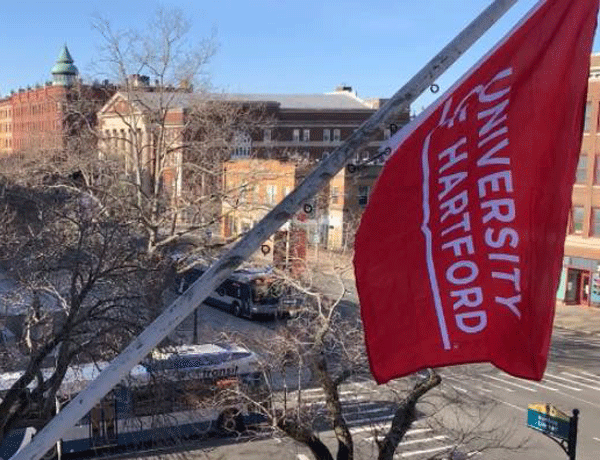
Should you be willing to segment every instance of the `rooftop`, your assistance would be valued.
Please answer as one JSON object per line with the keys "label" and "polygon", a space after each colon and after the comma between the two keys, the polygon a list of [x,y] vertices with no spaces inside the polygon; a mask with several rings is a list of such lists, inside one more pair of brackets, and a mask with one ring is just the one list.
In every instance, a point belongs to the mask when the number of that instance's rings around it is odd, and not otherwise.
{"label": "rooftop", "polygon": [[262,102],[266,103],[271,102],[279,103],[281,109],[303,109],[326,110],[371,110],[371,107],[365,102],[360,99],[353,93],[349,91],[336,91],[336,92],[321,94],[232,94],[224,95],[229,99],[235,101],[243,101]]}
{"label": "rooftop", "polygon": [[[194,93],[179,91],[158,91],[147,90],[143,91],[133,91],[129,93],[129,98],[137,104],[147,109],[156,109],[160,107],[170,107],[174,108],[189,107],[210,100],[219,100],[235,102],[250,102],[268,104],[277,104],[281,110],[373,110],[372,105],[358,98],[353,92],[345,90],[322,94],[258,94]],[[121,97],[128,98],[128,93],[120,92]]]}

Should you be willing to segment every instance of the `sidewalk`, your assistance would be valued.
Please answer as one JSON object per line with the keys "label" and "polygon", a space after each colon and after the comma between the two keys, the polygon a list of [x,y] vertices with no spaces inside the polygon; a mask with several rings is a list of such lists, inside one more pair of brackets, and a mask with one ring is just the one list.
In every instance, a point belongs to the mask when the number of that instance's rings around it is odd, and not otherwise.
{"label": "sidewalk", "polygon": [[561,301],[557,301],[554,325],[555,328],[559,328],[572,330],[590,334],[595,334],[600,335],[600,308],[596,307],[590,307],[578,305],[564,305]]}

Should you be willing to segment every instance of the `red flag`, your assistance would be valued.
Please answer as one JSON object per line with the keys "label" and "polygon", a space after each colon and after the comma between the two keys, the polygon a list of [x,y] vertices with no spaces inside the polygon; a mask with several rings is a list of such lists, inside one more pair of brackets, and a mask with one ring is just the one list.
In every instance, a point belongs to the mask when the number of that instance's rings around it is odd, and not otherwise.
{"label": "red flag", "polygon": [[540,3],[498,46],[420,117],[393,137],[392,154],[377,182],[356,236],[355,271],[372,374],[379,383],[428,367],[488,361],[512,375],[540,381],[546,365],[572,190],[581,141],[591,48],[598,11],[598,0],[550,0]]}

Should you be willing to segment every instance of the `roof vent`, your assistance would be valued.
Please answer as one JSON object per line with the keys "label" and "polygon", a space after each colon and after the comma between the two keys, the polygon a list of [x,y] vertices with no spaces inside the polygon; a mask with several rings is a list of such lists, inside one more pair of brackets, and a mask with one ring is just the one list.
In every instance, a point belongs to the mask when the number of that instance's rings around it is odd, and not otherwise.
{"label": "roof vent", "polygon": [[352,87],[350,86],[344,85],[340,85],[335,88],[336,93],[337,92],[352,92]]}

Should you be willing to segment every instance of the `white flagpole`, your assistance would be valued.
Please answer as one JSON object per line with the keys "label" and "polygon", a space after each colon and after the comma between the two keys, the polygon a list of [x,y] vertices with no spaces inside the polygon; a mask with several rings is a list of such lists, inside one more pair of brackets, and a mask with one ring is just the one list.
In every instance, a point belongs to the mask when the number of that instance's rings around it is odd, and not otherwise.
{"label": "white flagpole", "polygon": [[380,128],[404,110],[425,90],[508,10],[518,0],[495,0],[441,51],[340,146],[321,162],[301,184],[271,211],[231,249],[208,269],[206,273],[172,304],[116,357],[107,368],[46,425],[34,438],[32,442],[15,455],[11,460],[38,460],[62,437],[65,432],[84,416],[138,363],[183,320],[220,284],[228,277],[231,272],[259,248],[262,243],[297,212],[304,203],[308,200],[336,174],[356,152],[360,150]]}

